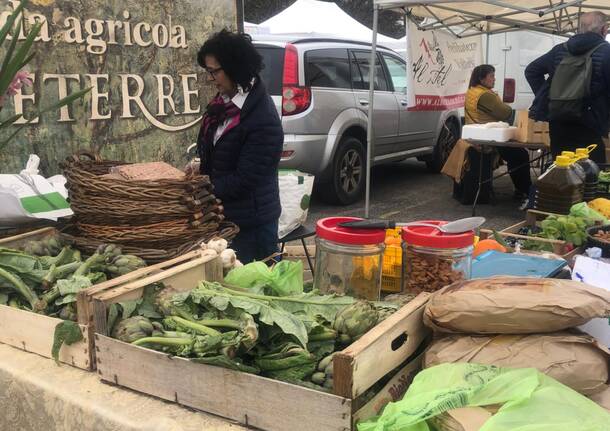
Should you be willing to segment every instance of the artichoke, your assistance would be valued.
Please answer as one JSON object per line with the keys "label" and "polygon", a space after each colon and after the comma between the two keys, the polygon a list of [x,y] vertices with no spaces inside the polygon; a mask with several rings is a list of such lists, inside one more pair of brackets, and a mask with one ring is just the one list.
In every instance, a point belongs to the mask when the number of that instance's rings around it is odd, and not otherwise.
{"label": "artichoke", "polygon": [[137,256],[133,255],[125,255],[121,254],[117,255],[112,254],[108,260],[108,265],[105,269],[114,277],[126,274],[135,270],[146,266],[146,262],[142,259]]}
{"label": "artichoke", "polygon": [[113,331],[112,336],[124,342],[131,343],[139,339],[152,336],[153,332],[155,329],[150,320],[142,316],[135,316],[120,321],[115,327]]}
{"label": "artichoke", "polygon": [[340,335],[343,341],[350,343],[356,340],[376,325],[379,319],[379,314],[374,305],[367,301],[360,300],[344,308],[336,315],[333,327]]}

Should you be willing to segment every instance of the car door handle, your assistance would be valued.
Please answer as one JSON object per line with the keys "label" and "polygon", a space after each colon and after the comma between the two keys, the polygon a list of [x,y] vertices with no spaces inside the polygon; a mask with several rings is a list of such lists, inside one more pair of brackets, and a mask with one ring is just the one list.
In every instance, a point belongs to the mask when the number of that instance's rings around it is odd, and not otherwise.
{"label": "car door handle", "polygon": [[365,99],[359,99],[359,101],[360,105],[364,106],[368,106],[369,105],[369,101]]}
{"label": "car door handle", "polygon": [[400,104],[403,106],[408,106],[408,100],[406,100],[402,99],[404,100],[400,100]]}

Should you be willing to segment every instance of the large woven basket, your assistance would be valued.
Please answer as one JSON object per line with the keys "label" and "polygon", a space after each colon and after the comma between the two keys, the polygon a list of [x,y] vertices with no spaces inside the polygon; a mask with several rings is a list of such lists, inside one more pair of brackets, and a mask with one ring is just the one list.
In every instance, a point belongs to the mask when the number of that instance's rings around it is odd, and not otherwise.
{"label": "large woven basket", "polygon": [[[228,222],[222,222],[216,231],[208,233],[196,239],[191,239],[187,241],[182,241],[181,244],[167,244],[156,248],[131,245],[120,244],[123,253],[137,255],[146,261],[149,265],[161,262],[181,255],[198,248],[202,243],[206,243],[212,239],[217,238],[223,238],[229,241],[236,236],[239,231],[238,227],[232,223]],[[60,237],[65,243],[70,244],[87,254],[93,254],[104,241],[97,240],[79,235],[73,225],[69,225],[62,229],[60,233]]]}
{"label": "large woven basket", "polygon": [[223,208],[212,192],[213,188],[208,176],[196,175],[187,176],[183,179],[159,180],[128,180],[110,173],[113,167],[128,165],[123,162],[104,160],[99,156],[84,151],[67,159],[63,165],[71,207],[75,215],[70,225],[63,230],[64,239],[89,252],[93,252],[100,244],[113,243],[120,245],[125,252],[137,255],[151,263],[173,257],[197,247],[215,237],[221,237],[230,241],[240,230],[232,223],[224,221]]}
{"label": "large woven basket", "polygon": [[125,162],[102,160],[100,156],[85,152],[81,152],[65,160],[62,166],[70,194],[90,196],[98,196],[104,199],[118,198],[149,201],[153,200],[172,201],[182,201],[187,194],[194,197],[203,190],[211,190],[212,186],[209,177],[200,175],[191,175],[182,180],[162,180],[148,181],[127,180],[114,177],[110,178],[105,176],[113,166],[125,165]]}

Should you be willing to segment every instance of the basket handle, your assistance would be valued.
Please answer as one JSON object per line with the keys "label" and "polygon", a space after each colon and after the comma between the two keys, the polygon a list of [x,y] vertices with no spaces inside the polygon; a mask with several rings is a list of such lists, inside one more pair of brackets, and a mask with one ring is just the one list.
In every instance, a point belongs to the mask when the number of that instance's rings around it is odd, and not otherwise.
{"label": "basket handle", "polygon": [[103,160],[99,153],[95,153],[85,150],[79,150],[71,156],[72,158],[75,162],[79,162],[82,157],[86,157],[93,161],[97,162],[101,162]]}

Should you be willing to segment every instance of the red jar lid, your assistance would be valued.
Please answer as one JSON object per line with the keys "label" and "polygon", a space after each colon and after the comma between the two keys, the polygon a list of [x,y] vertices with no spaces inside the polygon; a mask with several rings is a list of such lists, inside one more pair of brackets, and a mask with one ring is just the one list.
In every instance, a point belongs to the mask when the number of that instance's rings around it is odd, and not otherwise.
{"label": "red jar lid", "polygon": [[374,245],[384,243],[386,234],[385,230],[379,229],[358,229],[346,228],[338,226],[341,223],[351,221],[358,221],[363,219],[352,217],[330,217],[318,221],[316,227],[316,233],[318,237],[330,241],[341,244],[352,245]]}
{"label": "red jar lid", "polygon": [[[432,248],[445,249],[464,248],[473,245],[475,233],[473,231],[457,234],[450,234],[444,233],[437,229],[431,227],[421,226],[407,226],[402,228],[402,239],[409,245]],[[446,221],[426,220],[421,223],[433,224],[441,226],[448,223]]]}

